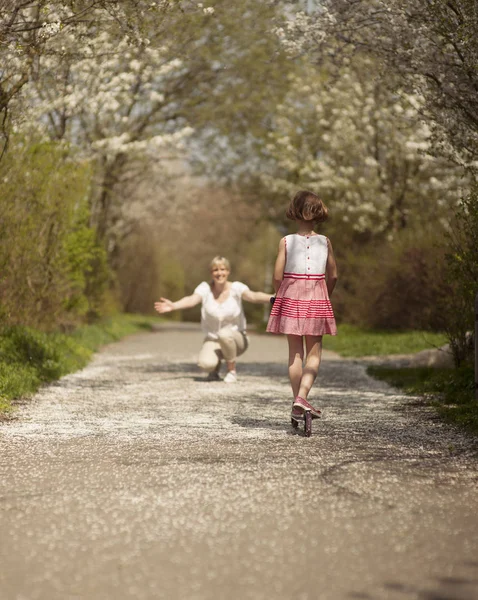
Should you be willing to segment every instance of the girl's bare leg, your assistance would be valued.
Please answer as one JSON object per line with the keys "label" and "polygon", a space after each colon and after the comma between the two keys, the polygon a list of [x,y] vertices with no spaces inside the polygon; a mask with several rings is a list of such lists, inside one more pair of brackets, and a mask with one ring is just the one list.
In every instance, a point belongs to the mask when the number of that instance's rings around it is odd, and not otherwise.
{"label": "girl's bare leg", "polygon": [[287,335],[289,350],[289,359],[288,364],[289,376],[294,399],[299,395],[299,389],[301,382],[303,367],[304,349],[302,336],[294,335]]}
{"label": "girl's bare leg", "polygon": [[305,336],[306,356],[306,362],[303,370],[299,388],[297,395],[307,400],[308,395],[317,376],[321,360],[322,346],[322,336]]}

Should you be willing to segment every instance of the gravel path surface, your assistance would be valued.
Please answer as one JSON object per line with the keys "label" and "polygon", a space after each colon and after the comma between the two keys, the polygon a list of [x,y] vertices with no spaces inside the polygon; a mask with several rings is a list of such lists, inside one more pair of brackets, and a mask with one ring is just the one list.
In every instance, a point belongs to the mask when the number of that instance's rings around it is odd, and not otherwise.
{"label": "gravel path surface", "polygon": [[196,326],[168,326],[153,334],[139,334],[103,349],[87,368],[47,388],[18,410],[16,420],[0,424],[0,600],[141,599],[191,600],[222,599],[321,599],[473,600],[478,598],[478,480],[476,447],[471,439],[437,420],[432,410],[367,376],[363,364],[326,353],[313,397],[323,409],[324,419],[315,422],[311,439],[292,431],[289,422],[290,393],[287,380],[285,339],[274,336],[251,336],[251,347],[239,366],[238,384],[206,383],[194,363],[202,337]]}

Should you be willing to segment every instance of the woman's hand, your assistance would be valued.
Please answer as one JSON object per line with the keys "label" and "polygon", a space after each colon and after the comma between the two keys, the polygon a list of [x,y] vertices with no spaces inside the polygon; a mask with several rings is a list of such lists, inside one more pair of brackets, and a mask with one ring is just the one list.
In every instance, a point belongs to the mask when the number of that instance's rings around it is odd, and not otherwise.
{"label": "woman's hand", "polygon": [[201,303],[202,297],[198,294],[192,294],[192,295],[184,297],[177,301],[173,302],[168,299],[164,298],[160,298],[160,301],[155,303],[154,307],[157,312],[161,314],[171,312],[175,310],[180,310],[184,309],[191,308]]}
{"label": "woman's hand", "polygon": [[157,312],[161,314],[171,312],[175,310],[174,303],[168,299],[164,298],[160,298],[160,302],[155,302],[154,307]]}

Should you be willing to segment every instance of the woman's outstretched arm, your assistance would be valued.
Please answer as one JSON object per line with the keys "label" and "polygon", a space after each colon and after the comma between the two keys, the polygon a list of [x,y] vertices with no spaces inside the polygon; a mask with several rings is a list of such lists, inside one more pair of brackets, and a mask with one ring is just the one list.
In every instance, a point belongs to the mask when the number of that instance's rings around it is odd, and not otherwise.
{"label": "woman's outstretched arm", "polygon": [[249,302],[259,304],[268,304],[273,294],[269,294],[262,292],[256,292],[249,290],[245,290],[242,294],[241,299]]}
{"label": "woman's outstretched arm", "polygon": [[[283,273],[286,259],[285,238],[282,238],[279,244],[279,249],[275,264],[273,278],[273,286],[276,294],[283,279]],[[247,290],[242,293],[242,299],[254,303],[269,303],[272,295],[261,292],[254,292]]]}
{"label": "woman's outstretched arm", "polygon": [[186,296],[175,302],[165,298],[160,298],[161,301],[155,302],[154,306],[155,310],[159,313],[166,313],[182,309],[191,308],[201,303],[202,297],[198,294],[193,294],[189,296]]}

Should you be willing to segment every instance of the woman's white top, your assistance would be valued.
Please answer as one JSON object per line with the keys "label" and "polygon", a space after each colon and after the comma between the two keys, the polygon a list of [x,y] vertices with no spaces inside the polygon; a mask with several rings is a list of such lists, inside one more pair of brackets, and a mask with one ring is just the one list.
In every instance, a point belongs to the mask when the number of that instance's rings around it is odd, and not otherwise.
{"label": "woman's white top", "polygon": [[242,295],[244,291],[249,290],[248,286],[238,281],[231,283],[228,297],[224,302],[220,303],[215,299],[209,283],[204,281],[196,287],[193,293],[200,295],[202,299],[201,318],[201,326],[203,331],[206,335],[207,339],[218,339],[218,331],[222,328],[228,326],[235,330],[242,332],[246,330],[246,321],[242,304]]}
{"label": "woman's white top", "polygon": [[327,237],[319,234],[311,236],[304,236],[297,234],[286,235],[286,261],[284,273],[311,275],[324,274],[326,269],[328,254],[328,246]]}

